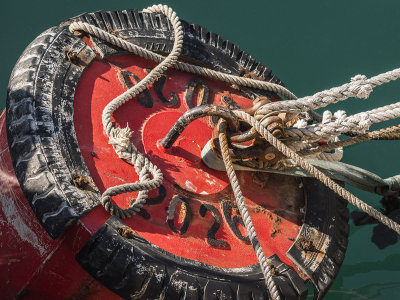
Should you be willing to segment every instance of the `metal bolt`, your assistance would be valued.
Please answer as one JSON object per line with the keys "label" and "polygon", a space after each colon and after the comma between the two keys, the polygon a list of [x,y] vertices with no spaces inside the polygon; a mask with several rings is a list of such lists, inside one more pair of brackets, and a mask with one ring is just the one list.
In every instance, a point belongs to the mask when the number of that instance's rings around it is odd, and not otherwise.
{"label": "metal bolt", "polygon": [[267,160],[271,160],[275,159],[276,155],[273,153],[268,153],[265,155],[265,159]]}

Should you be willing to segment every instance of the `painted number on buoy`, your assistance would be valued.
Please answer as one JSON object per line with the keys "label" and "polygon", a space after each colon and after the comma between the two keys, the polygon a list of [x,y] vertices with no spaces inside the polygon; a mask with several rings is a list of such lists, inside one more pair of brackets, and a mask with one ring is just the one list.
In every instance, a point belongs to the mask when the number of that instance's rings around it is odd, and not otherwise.
{"label": "painted number on buoy", "polygon": [[[236,205],[229,201],[222,202],[223,217],[217,208],[209,204],[201,204],[199,211],[199,215],[203,218],[207,218],[207,213],[208,211],[213,218],[213,222],[207,230],[206,239],[207,243],[211,246],[221,248],[228,248],[229,244],[225,241],[217,239],[216,235],[222,224],[223,219],[227,223],[234,236],[245,243],[250,243],[249,238],[244,236],[241,232],[238,227],[239,224],[244,227],[243,221],[241,217],[233,214],[231,210],[237,209]],[[167,214],[167,223],[172,232],[181,235],[185,234],[189,228],[192,217],[192,209],[189,203],[189,200],[181,196],[177,195],[171,198]],[[181,224],[179,229],[179,225]]]}
{"label": "painted number on buoy", "polygon": [[219,212],[214,206],[207,204],[201,204],[199,212],[202,217],[206,216],[207,211],[210,211],[214,218],[214,222],[209,230],[208,230],[206,239],[208,244],[215,247],[227,248],[230,245],[225,241],[216,239],[216,237],[215,236],[221,225],[221,216]]}
{"label": "painted number on buoy", "polygon": [[[184,198],[180,196],[174,196],[171,200],[169,205],[168,212],[167,222],[171,230],[175,233],[182,235],[187,231],[190,224],[191,218],[191,209],[189,204],[187,200]],[[175,220],[176,212],[177,207],[180,202],[180,204],[178,216],[179,220]],[[180,229],[176,228],[175,221],[181,222],[183,224],[182,225]]]}
{"label": "painted number on buoy", "polygon": [[[127,70],[118,70],[117,75],[118,79],[122,86],[126,89],[128,89],[134,86],[131,80],[133,80],[136,85],[140,80],[135,74]],[[145,89],[142,93],[136,96],[138,101],[143,107],[148,108],[152,108],[154,103],[154,101],[148,89]]]}

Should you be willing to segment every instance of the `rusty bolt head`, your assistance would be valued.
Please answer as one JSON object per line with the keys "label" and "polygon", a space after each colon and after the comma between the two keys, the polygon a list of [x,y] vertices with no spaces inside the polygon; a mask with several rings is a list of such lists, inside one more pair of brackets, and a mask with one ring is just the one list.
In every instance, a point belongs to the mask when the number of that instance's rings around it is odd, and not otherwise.
{"label": "rusty bolt head", "polygon": [[268,131],[276,137],[279,138],[283,136],[284,134],[283,129],[284,131],[284,126],[283,121],[280,117],[276,116],[271,116],[262,121],[266,125],[264,125]]}
{"label": "rusty bolt head", "polygon": [[267,153],[264,157],[265,159],[269,161],[275,159],[276,155],[273,153]]}
{"label": "rusty bolt head", "polygon": [[123,237],[129,239],[133,239],[136,233],[133,229],[127,226],[123,226],[119,228],[118,229],[118,233]]}

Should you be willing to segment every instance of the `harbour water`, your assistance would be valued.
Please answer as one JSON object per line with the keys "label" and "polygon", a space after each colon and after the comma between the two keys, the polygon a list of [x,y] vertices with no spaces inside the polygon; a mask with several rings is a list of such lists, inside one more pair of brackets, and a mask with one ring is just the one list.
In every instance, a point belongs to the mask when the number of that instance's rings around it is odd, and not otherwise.
{"label": "harbour water", "polygon": [[[270,67],[277,76],[298,96],[305,96],[349,81],[355,74],[364,74],[369,77],[400,66],[400,4],[398,0],[375,1],[371,0],[335,1],[320,0],[298,1],[244,1],[240,0],[222,1],[203,0],[199,1],[163,1],[173,8],[182,19],[205,26],[210,30],[239,45],[259,61]],[[65,19],[84,12],[133,8],[141,9],[156,3],[148,1],[86,1],[52,1],[48,0],[34,1],[3,1],[0,5],[1,46],[0,51],[1,62],[0,77],[0,111],[5,108],[6,90],[10,73],[19,56],[27,45],[39,34],[50,26],[56,26]],[[349,244],[345,260],[334,284],[325,299],[400,299],[400,242],[396,242],[398,236],[392,236],[394,244],[381,249],[370,240],[376,224],[357,227],[351,222]],[[344,161],[369,170],[384,178],[400,173],[399,141],[371,141],[345,149]],[[376,89],[368,100],[352,99],[327,108],[333,111],[344,109],[351,114],[399,101],[400,81],[390,83]],[[376,208],[380,208],[380,197],[351,189],[359,197]],[[394,121],[383,125],[395,125]]]}

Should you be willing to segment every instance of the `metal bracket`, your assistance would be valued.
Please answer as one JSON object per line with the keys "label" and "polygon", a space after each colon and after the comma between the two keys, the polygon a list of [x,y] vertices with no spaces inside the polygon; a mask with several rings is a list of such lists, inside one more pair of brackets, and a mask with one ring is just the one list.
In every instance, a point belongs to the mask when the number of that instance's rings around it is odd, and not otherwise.
{"label": "metal bracket", "polygon": [[[384,196],[394,195],[400,193],[400,174],[386,179],[384,179],[373,173],[358,167],[340,162],[333,162],[314,159],[307,159],[310,163],[332,179],[339,180],[359,189]],[[235,170],[258,172],[263,172],[283,174],[293,176],[310,177],[312,176],[300,167],[290,167],[283,170],[279,170],[268,168],[254,168],[235,163],[233,165]],[[215,155],[210,146],[210,142],[208,142],[202,151],[202,160],[209,168],[221,171],[225,171],[225,167],[222,159]]]}

